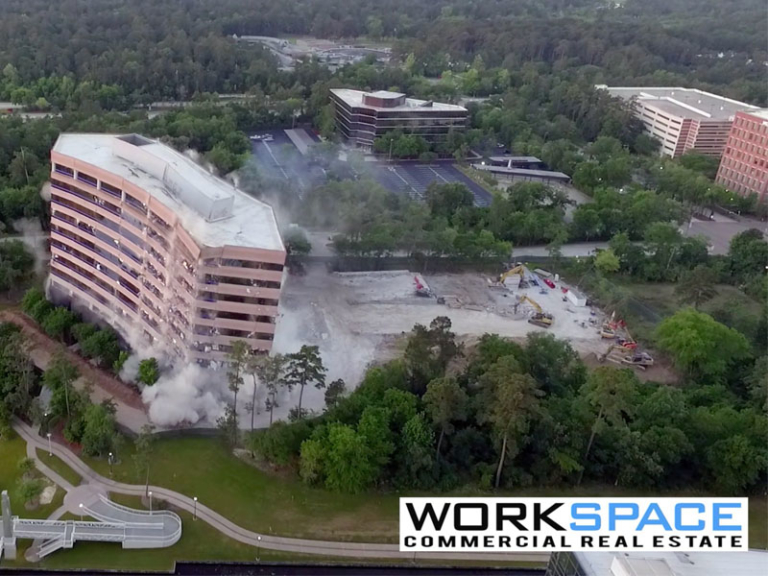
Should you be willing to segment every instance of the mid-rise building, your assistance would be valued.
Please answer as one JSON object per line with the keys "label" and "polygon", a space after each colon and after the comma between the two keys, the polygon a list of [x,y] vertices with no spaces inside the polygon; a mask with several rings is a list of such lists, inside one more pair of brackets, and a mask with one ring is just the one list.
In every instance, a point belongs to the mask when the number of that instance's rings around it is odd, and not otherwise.
{"label": "mid-rise building", "polygon": [[271,207],[215,177],[190,158],[161,143],[136,135],[62,134],[51,151],[51,257],[50,284],[53,300],[69,302],[74,308],[109,323],[124,335],[143,335],[182,359],[204,363],[223,360],[235,340],[245,341],[252,350],[269,352],[274,337],[286,254]]}
{"label": "mid-rise building", "polygon": [[737,112],[741,111],[758,110],[755,106],[699,90],[676,87],[669,88],[655,87],[609,87],[601,84],[597,87],[606,90],[612,95],[632,102],[635,116],[640,119],[649,133],[661,142],[661,154],[677,158],[690,150],[705,155],[720,158],[724,150],[730,129]]}
{"label": "mid-rise building", "polygon": [[734,192],[744,195],[757,194],[759,201],[764,202],[768,193],[768,108],[751,112],[737,112],[736,116],[732,125],[715,181]]}
{"label": "mid-rise building", "polygon": [[376,138],[390,131],[399,130],[405,133],[417,135],[432,143],[443,141],[451,131],[463,131],[467,126],[468,110],[461,106],[407,98],[405,94],[386,91],[380,91],[369,93],[357,90],[345,89],[330,89],[331,100],[334,105],[336,125],[340,133],[349,141],[362,148],[370,148]]}

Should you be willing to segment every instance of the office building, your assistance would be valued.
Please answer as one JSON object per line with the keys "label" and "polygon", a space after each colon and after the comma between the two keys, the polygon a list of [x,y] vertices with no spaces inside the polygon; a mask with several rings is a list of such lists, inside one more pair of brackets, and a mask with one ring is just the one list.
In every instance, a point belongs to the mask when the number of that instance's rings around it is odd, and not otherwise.
{"label": "office building", "polygon": [[737,112],[736,116],[732,125],[715,181],[730,190],[742,195],[756,194],[761,202],[765,201],[768,190],[768,108],[751,112]]}
{"label": "office building", "polygon": [[158,142],[136,135],[62,134],[51,151],[51,298],[68,303],[85,314],[103,320],[125,335],[143,335],[182,359],[206,362],[223,360],[235,340],[244,340],[252,350],[269,352],[274,337],[286,254],[271,208],[209,173],[190,158]]}
{"label": "office building", "polygon": [[559,552],[552,554],[545,576],[721,576],[725,575],[754,576],[764,576],[768,560],[768,552],[751,550],[747,552],[715,552],[711,551],[681,552],[631,552],[627,553],[607,552]]}
{"label": "office building", "polygon": [[741,111],[758,110],[753,106],[741,102],[698,90],[676,87],[669,88],[653,87],[609,87],[602,84],[597,87],[606,90],[612,95],[632,102],[635,115],[640,119],[649,133],[661,142],[661,154],[676,158],[691,150],[704,155],[720,158],[724,150],[730,129],[737,112]]}
{"label": "office building", "polygon": [[466,127],[468,115],[467,109],[461,106],[407,98],[405,94],[386,91],[380,91],[371,93],[348,89],[330,89],[331,98],[335,111],[336,126],[341,134],[350,142],[364,148],[370,148],[376,138],[390,131],[399,130],[405,133],[417,135],[432,143],[444,140],[451,131],[463,131]]}

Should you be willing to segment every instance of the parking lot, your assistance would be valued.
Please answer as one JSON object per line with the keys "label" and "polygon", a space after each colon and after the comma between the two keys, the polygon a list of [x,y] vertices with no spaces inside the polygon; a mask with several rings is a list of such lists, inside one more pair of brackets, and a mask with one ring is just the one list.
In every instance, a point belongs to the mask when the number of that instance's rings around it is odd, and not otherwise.
{"label": "parking lot", "polygon": [[[251,140],[252,153],[259,169],[266,178],[289,181],[298,185],[300,189],[307,190],[310,186],[324,182],[325,176],[319,167],[310,165],[283,129],[258,131],[259,136],[270,135],[267,139]],[[316,142],[316,136],[307,131],[312,140]]]}
{"label": "parking lot", "polygon": [[[429,164],[410,162],[380,163],[376,162],[365,163],[370,176],[386,189],[397,194],[404,194],[416,200],[423,200],[427,187],[434,182],[441,183],[462,183],[472,192],[477,206],[489,206],[492,198],[490,193],[458,170],[451,161],[439,161]],[[325,172],[319,166],[310,164],[307,159],[288,135],[286,130],[280,129],[258,131],[257,135],[261,138],[251,141],[253,157],[261,173],[269,179],[284,180],[297,184],[300,190],[306,190],[325,181]],[[301,145],[306,146],[318,141],[317,135],[308,130],[300,130],[298,135]]]}
{"label": "parking lot", "polygon": [[473,181],[456,168],[452,163],[442,162],[432,164],[404,163],[378,165],[374,167],[375,179],[384,187],[393,192],[400,194],[406,194],[415,199],[422,200],[427,187],[434,182],[441,183],[462,183],[473,193],[476,206],[489,206],[491,201],[491,194]]}

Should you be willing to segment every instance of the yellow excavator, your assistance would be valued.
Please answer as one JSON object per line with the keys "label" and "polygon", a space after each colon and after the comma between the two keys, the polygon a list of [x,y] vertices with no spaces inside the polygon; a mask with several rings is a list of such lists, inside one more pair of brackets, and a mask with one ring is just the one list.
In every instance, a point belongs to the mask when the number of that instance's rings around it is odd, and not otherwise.
{"label": "yellow excavator", "polygon": [[553,325],[554,318],[551,314],[545,313],[539,304],[528,296],[522,296],[517,303],[520,304],[527,302],[534,308],[535,312],[528,320],[529,323],[546,328],[548,328]]}
{"label": "yellow excavator", "polygon": [[518,275],[520,279],[518,286],[520,288],[524,288],[528,287],[528,283],[525,277],[525,267],[521,264],[519,264],[514,267],[501,274],[498,279],[498,284],[504,285],[506,280],[511,276]]}

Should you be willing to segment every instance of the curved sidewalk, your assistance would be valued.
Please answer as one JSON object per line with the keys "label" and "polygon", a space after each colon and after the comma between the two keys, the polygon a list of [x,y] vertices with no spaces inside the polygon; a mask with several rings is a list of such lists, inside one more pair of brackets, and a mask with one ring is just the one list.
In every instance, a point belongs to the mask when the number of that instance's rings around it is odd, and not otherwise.
{"label": "curved sidewalk", "polygon": [[[397,544],[382,544],[326,541],[282,537],[258,533],[242,528],[198,501],[196,508],[197,517],[207,523],[226,536],[251,546],[286,552],[358,558],[384,558],[457,560],[547,563],[549,553],[493,553],[483,554],[461,553],[422,553],[400,552]],[[141,497],[145,491],[145,486],[121,483],[99,475],[67,448],[58,444],[52,444],[52,452],[90,484],[95,484],[94,489],[103,488],[105,491]],[[29,425],[16,420],[13,427],[28,444],[28,454],[35,459],[40,469],[55,481],[62,478],[36,458],[35,447],[48,451],[48,446]],[[162,487],[150,486],[154,496],[168,502],[175,507],[191,513],[196,509],[192,498]],[[71,484],[64,481],[72,489]]]}

